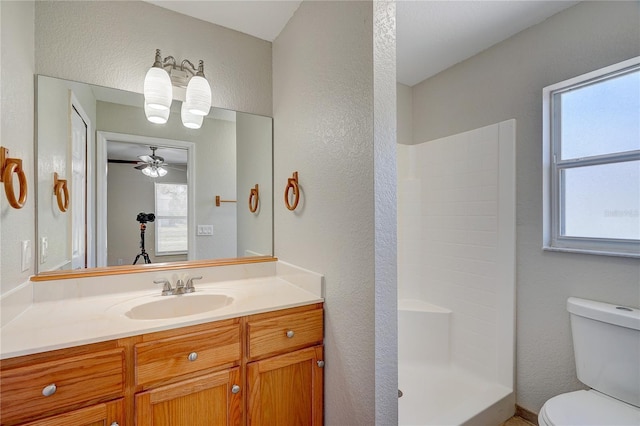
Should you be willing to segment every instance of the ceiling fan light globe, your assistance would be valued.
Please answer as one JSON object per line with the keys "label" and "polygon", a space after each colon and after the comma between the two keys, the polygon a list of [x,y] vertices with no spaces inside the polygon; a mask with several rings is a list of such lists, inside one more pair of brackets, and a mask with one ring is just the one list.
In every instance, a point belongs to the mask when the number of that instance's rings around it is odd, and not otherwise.
{"label": "ceiling fan light globe", "polygon": [[157,170],[157,174],[161,177],[165,176],[168,172],[167,170],[161,167],[160,166]]}

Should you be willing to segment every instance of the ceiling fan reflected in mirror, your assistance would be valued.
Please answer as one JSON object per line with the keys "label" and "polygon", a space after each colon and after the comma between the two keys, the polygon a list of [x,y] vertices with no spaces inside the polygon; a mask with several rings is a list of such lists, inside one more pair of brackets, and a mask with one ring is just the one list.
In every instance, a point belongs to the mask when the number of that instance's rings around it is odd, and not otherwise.
{"label": "ceiling fan reflected in mirror", "polygon": [[141,171],[144,175],[153,178],[166,176],[167,170],[162,166],[166,166],[165,162],[163,157],[155,155],[155,151],[159,148],[152,145],[150,148],[152,152],[151,155],[142,155],[137,157],[141,160],[134,168]]}

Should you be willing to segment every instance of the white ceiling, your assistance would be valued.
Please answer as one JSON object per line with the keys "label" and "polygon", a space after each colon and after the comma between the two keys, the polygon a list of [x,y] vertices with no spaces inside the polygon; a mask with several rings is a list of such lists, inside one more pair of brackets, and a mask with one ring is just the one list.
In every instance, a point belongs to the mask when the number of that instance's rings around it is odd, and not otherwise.
{"label": "white ceiling", "polygon": [[[412,86],[555,14],[579,2],[578,1],[514,0],[491,1],[487,0],[445,1],[422,0],[416,1],[402,0],[397,2],[397,81]],[[301,1],[276,1],[270,0],[248,1],[241,0],[233,1],[191,1],[145,0],[151,3],[183,14],[207,21],[273,42],[300,5]]]}

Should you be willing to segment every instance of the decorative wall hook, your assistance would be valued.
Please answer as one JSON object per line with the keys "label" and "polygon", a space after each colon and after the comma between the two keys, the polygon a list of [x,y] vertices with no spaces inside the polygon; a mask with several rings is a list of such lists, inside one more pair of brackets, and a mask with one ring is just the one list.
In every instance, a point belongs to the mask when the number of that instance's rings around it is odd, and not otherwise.
{"label": "decorative wall hook", "polygon": [[54,183],[53,192],[56,197],[58,206],[61,212],[66,212],[69,207],[70,197],[68,188],[67,184],[67,180],[63,180],[58,178],[58,174],[54,171]]}
{"label": "decorative wall hook", "polygon": [[[293,173],[292,178],[288,178],[288,182],[284,194],[284,199],[286,207],[291,211],[295,210],[299,202],[300,194],[298,182],[298,173],[297,171]],[[292,190],[293,196],[293,203],[288,202],[290,198],[289,191]]]}
{"label": "decorative wall hook", "polygon": [[215,205],[218,207],[220,207],[221,203],[235,203],[238,201],[234,200],[223,200],[222,201],[221,196],[216,196],[215,199]]}
{"label": "decorative wall hook", "polygon": [[[8,158],[9,150],[3,147],[0,147],[0,182],[4,182],[5,193],[9,203],[13,208],[20,209],[24,206],[27,196],[28,188],[26,176],[22,167],[22,160],[15,158]],[[18,176],[19,186],[19,196],[16,200],[13,184],[13,175],[15,172]]]}
{"label": "decorative wall hook", "polygon": [[257,211],[259,204],[259,185],[257,184],[256,183],[255,187],[250,190],[250,194],[248,202],[249,206],[249,209],[251,213],[255,213]]}

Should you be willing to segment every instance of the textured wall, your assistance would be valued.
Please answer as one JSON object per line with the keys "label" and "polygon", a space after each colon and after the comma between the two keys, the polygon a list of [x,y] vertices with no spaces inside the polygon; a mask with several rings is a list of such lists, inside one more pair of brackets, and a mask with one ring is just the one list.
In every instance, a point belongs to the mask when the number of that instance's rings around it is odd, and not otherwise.
{"label": "textured wall", "polygon": [[[281,259],[324,274],[326,306],[325,424],[330,425],[392,424],[396,421],[397,398],[390,404],[386,394],[381,402],[388,410],[384,413],[376,413],[376,396],[397,391],[396,371],[385,381],[378,380],[376,362],[387,362],[387,369],[395,369],[395,313],[378,335],[376,315],[376,292],[380,289],[382,298],[388,290],[378,282],[393,270],[393,287],[388,306],[381,310],[381,316],[395,307],[395,219],[388,241],[394,257],[378,277],[377,259],[385,260],[390,255],[378,250],[376,238],[376,201],[380,195],[382,203],[395,205],[395,197],[377,192],[384,171],[374,169],[383,161],[395,163],[395,123],[390,123],[385,106],[374,105],[374,93],[387,93],[387,108],[395,109],[395,75],[388,88],[386,79],[394,72],[395,56],[389,65],[389,58],[374,52],[374,4],[367,2],[303,2],[273,45],[274,117],[275,253]],[[303,199],[294,213],[286,209],[281,198],[288,177],[297,170]],[[392,163],[388,171],[388,185],[395,185],[395,167]],[[395,37],[395,27],[389,27],[388,17],[381,17],[390,37]],[[382,125],[389,125],[390,139],[376,133]],[[375,72],[374,65],[378,61],[382,67]],[[389,357],[382,360],[384,349]],[[383,223],[381,231],[389,231]]]}
{"label": "textured wall", "polygon": [[2,111],[1,117],[0,140],[1,145],[9,149],[11,157],[21,158],[29,186],[28,196],[25,206],[19,210],[10,207],[2,187],[0,197],[0,230],[2,253],[0,268],[0,294],[4,294],[24,282],[34,273],[33,262],[27,271],[21,273],[21,241],[30,239],[32,258],[34,257],[35,230],[34,156],[33,144],[34,78],[34,2],[4,2],[0,4],[1,12],[1,60],[0,64],[2,78],[0,83]]}
{"label": "textured wall", "polygon": [[557,394],[582,387],[576,379],[569,321],[565,306],[568,296],[575,296],[615,303],[640,305],[640,260],[542,251],[542,116],[541,100],[543,87],[632,57],[640,55],[640,25],[639,2],[583,2],[413,87],[413,114],[414,142],[419,143],[512,118],[517,118],[516,172],[517,176],[517,379],[517,404],[537,412],[547,399]]}
{"label": "textured wall", "polygon": [[142,93],[144,76],[154,59],[155,49],[161,49],[163,56],[174,56],[178,61],[189,59],[197,65],[197,60],[204,60],[206,75],[212,86],[212,104],[217,107],[271,116],[272,101],[271,92],[271,43],[253,37],[192,18],[140,1],[88,1],[36,2],[36,73]]}

